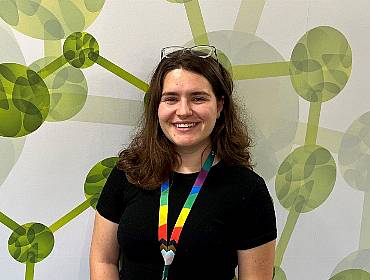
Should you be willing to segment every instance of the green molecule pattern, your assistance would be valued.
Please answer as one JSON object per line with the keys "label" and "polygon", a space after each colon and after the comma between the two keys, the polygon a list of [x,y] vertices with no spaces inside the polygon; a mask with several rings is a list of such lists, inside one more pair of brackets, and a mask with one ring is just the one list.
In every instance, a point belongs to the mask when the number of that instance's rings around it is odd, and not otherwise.
{"label": "green molecule pattern", "polygon": [[329,151],[322,147],[317,145],[305,145],[294,150],[283,162],[279,167],[275,182],[275,188],[278,200],[284,208],[289,209],[293,206],[297,213],[301,213],[308,212],[318,207],[325,201],[332,191],[336,180],[336,165],[334,160]]}
{"label": "green molecule pattern", "polygon": [[366,271],[359,269],[349,269],[341,272],[330,278],[329,280],[370,280],[370,274]]}
{"label": "green molecule pattern", "polygon": [[28,36],[39,39],[48,40],[59,40],[64,38],[69,34],[76,31],[80,31],[84,30],[93,23],[103,7],[105,0],[72,0],[55,1],[25,0],[17,1],[11,0],[1,1],[0,17],[7,23],[20,32]]}
{"label": "green molecule pattern", "polygon": [[324,102],[329,100],[336,96],[345,86],[349,78],[352,67],[352,51],[345,37],[337,30],[331,27],[325,26],[320,26],[309,31],[302,37],[294,48],[291,57],[291,61],[289,67],[292,84],[296,91],[301,97],[310,102]]}
{"label": "green molecule pattern", "polygon": [[[334,276],[344,271],[353,270],[353,268],[356,268],[356,270],[360,270],[360,269],[365,271],[370,272],[370,248],[366,249],[363,249],[357,250],[351,253],[347,256],[341,261],[337,265],[333,271],[331,275]],[[353,275],[360,272],[352,271],[352,272]],[[352,274],[349,272],[345,272],[349,275]],[[360,240],[360,248],[361,246],[362,245]]]}
{"label": "green molecule pattern", "polygon": [[45,120],[48,114],[50,105],[50,97],[48,89],[41,77],[34,71],[27,67],[16,63],[5,63],[0,65],[0,136],[11,137],[21,137],[33,132],[38,129]]}
{"label": "green molecule pattern", "polygon": [[231,75],[232,77],[232,66],[231,62],[228,57],[222,50],[218,49],[217,50],[217,58],[219,62]]}
{"label": "green molecule pattern", "polygon": [[47,257],[53,249],[54,243],[54,238],[53,234],[48,227],[42,224],[38,223],[27,223],[15,229],[11,235],[8,241],[8,249],[10,254],[13,258],[19,262],[24,263],[37,263],[41,261]]}
{"label": "green molecule pattern", "polygon": [[[88,87],[86,79],[82,71],[68,64],[67,64],[44,78],[45,83],[49,89],[50,97],[50,110],[46,120],[51,122],[68,120],[80,112],[86,103],[88,91]],[[38,71],[53,61],[56,57],[46,57],[38,60],[31,64],[29,67],[35,71]]]}
{"label": "green molecule pattern", "polygon": [[91,35],[85,32],[76,32],[68,36],[65,41],[63,47],[63,54],[65,58],[73,67],[78,68],[86,68],[91,66],[98,60],[99,56],[99,46],[95,38]]}
{"label": "green molecule pattern", "polygon": [[[99,46],[93,35],[83,32],[99,13],[105,1],[97,0],[58,1],[58,5],[52,5],[53,1],[30,0],[14,1],[3,1],[0,17],[17,30],[32,37],[47,40],[59,40],[67,37],[63,46],[63,54],[58,58],[47,57],[33,63],[30,67],[14,64],[0,64],[0,136],[19,137],[33,132],[45,121],[60,121],[69,119],[81,111],[87,96],[87,83],[80,69],[89,67],[96,63],[144,91],[148,88],[145,83],[99,55]],[[277,95],[277,77],[290,76],[290,80],[296,92],[307,101],[320,103],[332,99],[345,87],[352,70],[352,54],[350,46],[344,36],[334,28],[322,26],[310,30],[299,40],[292,53],[290,62],[285,61],[260,39],[250,33],[226,32],[206,33],[205,28],[200,28],[203,22],[198,1],[186,0],[167,0],[167,2],[185,4],[194,38],[190,45],[216,40],[215,45],[224,51],[218,50],[219,61],[239,80],[251,80],[245,88],[252,92],[259,92],[257,99],[262,100],[262,84],[266,87],[269,101],[261,103],[267,116],[256,115],[256,120],[269,120],[257,124],[260,145],[266,154],[266,165],[271,174],[262,174],[268,178],[273,177],[278,163],[290,149],[295,134],[298,111],[297,95],[291,96],[286,88],[281,88],[282,96]],[[282,206],[298,213],[308,212],[318,207],[328,198],[335,184],[336,170],[334,159],[328,150],[316,144],[316,137],[311,130],[312,141],[307,141],[305,145],[293,151],[281,164],[275,181],[277,197]],[[85,178],[84,190],[87,200],[49,227],[36,223],[29,223],[15,228],[8,224],[13,231],[8,242],[9,253],[19,262],[33,264],[42,260],[50,254],[54,245],[53,233],[80,213],[90,207],[96,208],[96,204],[109,175],[118,161],[117,157],[103,159],[93,167]],[[346,180],[355,188],[368,191],[369,181],[369,138],[370,116],[364,115],[352,125],[343,139],[339,156],[341,170]],[[349,269],[335,275],[329,280],[369,280],[369,273],[359,269]],[[280,266],[284,249],[275,268],[274,280],[287,280],[286,275]],[[253,97],[244,93],[239,96],[240,102],[247,98],[250,108],[256,108]],[[265,79],[259,85],[254,78],[275,77],[272,85],[267,87]],[[234,62],[243,64],[235,68]],[[311,119],[310,126],[314,128],[315,124]],[[318,126],[319,111],[316,112]],[[265,63],[271,61],[281,61],[276,63]],[[196,21],[189,19],[195,15]],[[224,44],[232,46],[229,50]],[[259,154],[259,161],[264,160]]]}
{"label": "green molecule pattern", "polygon": [[173,3],[186,3],[194,0],[167,0],[168,2]]}
{"label": "green molecule pattern", "polygon": [[341,173],[346,182],[352,187],[358,190],[365,191],[370,191],[370,112],[367,112],[354,121],[344,134],[341,143],[338,154],[339,165]]}
{"label": "green molecule pattern", "polygon": [[287,280],[287,279],[285,272],[280,268],[282,267],[278,267],[276,266],[275,265],[274,270],[273,280]]}
{"label": "green molecule pattern", "polygon": [[103,160],[94,165],[92,169],[91,169],[86,177],[84,188],[85,195],[88,200],[90,200],[90,204],[95,210],[97,202],[108,177],[118,161],[118,157],[112,157]]}

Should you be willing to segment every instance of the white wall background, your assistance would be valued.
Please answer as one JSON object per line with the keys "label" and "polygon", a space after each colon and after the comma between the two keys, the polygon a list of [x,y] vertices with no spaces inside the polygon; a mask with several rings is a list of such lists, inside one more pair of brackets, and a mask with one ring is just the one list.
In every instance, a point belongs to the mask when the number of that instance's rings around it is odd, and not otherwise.
{"label": "white wall background", "polygon": [[[70,121],[45,123],[35,132],[27,136],[24,148],[19,159],[0,188],[0,210],[21,224],[33,221],[49,225],[85,200],[83,189],[85,177],[94,164],[107,157],[114,156],[129,140],[130,126]],[[267,0],[255,34],[273,47],[287,60],[300,37],[311,28],[322,25],[329,25],[341,31],[350,43],[353,54],[353,67],[351,76],[345,89],[336,97],[322,106],[320,126],[343,132],[362,114],[370,110],[370,85],[368,81],[368,68],[370,61],[368,31],[370,27],[370,2],[365,0]],[[100,54],[130,72],[147,81],[153,68],[159,61],[160,50],[163,46],[183,44],[193,39],[183,4],[170,3],[164,0],[107,0],[97,20],[86,30],[96,38],[100,46]],[[288,246],[282,266],[289,280],[329,279],[337,265],[348,255],[358,249],[362,213],[363,193],[350,188],[338,172],[334,190],[328,199],[321,207],[300,217]],[[50,256],[35,266],[35,279],[88,279],[88,255],[94,211],[90,208],[55,233],[55,246]],[[95,65],[83,71],[87,79],[90,95],[142,100],[143,93],[99,66]],[[241,0],[199,0],[207,31],[232,30],[241,4]],[[12,231],[0,224],[0,278],[10,280],[24,279],[25,265],[18,263],[9,254],[6,243]],[[12,30],[28,65],[43,56],[43,41],[28,37]],[[286,221],[287,211],[275,199],[280,234]],[[300,99],[299,118],[300,122],[307,122],[308,104]],[[274,179],[268,183],[274,199]]]}

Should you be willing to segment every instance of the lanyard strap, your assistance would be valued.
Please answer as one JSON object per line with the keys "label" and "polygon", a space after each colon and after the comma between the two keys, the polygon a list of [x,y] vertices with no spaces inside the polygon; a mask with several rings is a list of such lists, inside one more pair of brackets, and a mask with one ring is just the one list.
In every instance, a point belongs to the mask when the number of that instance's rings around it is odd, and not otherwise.
{"label": "lanyard strap", "polygon": [[158,237],[160,244],[160,248],[165,264],[162,277],[162,280],[167,279],[169,266],[172,264],[181,232],[192,207],[203,184],[213,163],[215,155],[215,152],[212,150],[202,167],[188,196],[182,209],[173,228],[169,242],[168,243],[167,236],[168,199],[169,190],[170,186],[168,180],[162,184],[161,188],[161,192],[159,214]]}

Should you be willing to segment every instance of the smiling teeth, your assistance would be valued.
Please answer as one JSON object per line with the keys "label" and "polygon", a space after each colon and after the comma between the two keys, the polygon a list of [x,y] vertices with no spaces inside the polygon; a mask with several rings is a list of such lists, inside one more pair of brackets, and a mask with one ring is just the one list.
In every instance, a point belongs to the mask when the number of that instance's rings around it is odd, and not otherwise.
{"label": "smiling teeth", "polygon": [[189,128],[195,126],[195,123],[185,123],[187,124],[184,123],[182,124],[175,124],[177,128]]}

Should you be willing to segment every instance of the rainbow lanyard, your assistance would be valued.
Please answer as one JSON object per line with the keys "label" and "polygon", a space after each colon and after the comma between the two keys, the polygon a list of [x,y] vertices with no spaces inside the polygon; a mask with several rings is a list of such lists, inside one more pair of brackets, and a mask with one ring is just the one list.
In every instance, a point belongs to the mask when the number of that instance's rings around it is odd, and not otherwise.
{"label": "rainbow lanyard", "polygon": [[163,183],[161,187],[161,192],[159,214],[158,237],[160,244],[160,248],[165,264],[163,272],[162,279],[163,280],[167,279],[168,275],[168,271],[171,264],[172,264],[181,232],[192,207],[213,163],[215,155],[215,152],[212,150],[207,159],[203,165],[196,179],[191,191],[188,196],[182,209],[178,217],[170,237],[170,242],[167,241],[167,227],[168,205],[169,184],[169,180]]}

